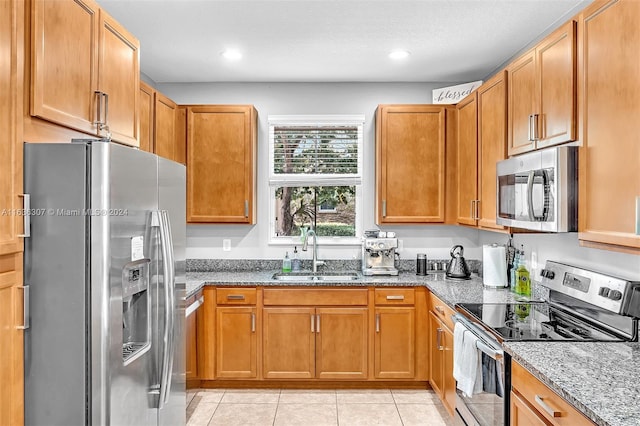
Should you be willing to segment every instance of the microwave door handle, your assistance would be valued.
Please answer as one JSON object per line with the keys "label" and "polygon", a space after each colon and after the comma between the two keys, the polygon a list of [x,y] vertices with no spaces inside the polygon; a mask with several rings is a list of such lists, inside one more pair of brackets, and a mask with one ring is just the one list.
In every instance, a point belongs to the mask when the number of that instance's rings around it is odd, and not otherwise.
{"label": "microwave door handle", "polygon": [[527,195],[528,215],[530,221],[535,221],[535,215],[533,205],[533,184],[535,172],[531,170],[528,175],[527,184]]}

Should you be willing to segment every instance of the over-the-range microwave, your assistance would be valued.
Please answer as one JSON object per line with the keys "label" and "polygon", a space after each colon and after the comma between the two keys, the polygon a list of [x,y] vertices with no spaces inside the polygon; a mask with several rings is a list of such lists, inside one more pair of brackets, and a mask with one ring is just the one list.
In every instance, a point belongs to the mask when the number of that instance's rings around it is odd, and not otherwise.
{"label": "over-the-range microwave", "polygon": [[497,223],[502,225],[545,232],[570,232],[577,231],[577,207],[578,189],[577,146],[562,146],[550,148],[516,156],[497,163]]}

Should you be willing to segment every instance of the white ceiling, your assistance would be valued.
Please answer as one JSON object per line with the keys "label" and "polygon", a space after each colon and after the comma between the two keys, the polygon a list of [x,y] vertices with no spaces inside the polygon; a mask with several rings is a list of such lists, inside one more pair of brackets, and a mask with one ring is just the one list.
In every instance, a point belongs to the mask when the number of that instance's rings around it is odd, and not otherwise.
{"label": "white ceiling", "polygon": [[[550,27],[568,12],[589,4],[590,0],[274,0],[98,0],[99,4],[141,41],[141,71],[157,83],[182,82],[453,82],[477,80],[486,76]],[[227,47],[242,51],[243,58],[235,62],[227,62],[220,54]],[[412,54],[405,60],[393,61],[386,55],[398,48],[409,50]]]}

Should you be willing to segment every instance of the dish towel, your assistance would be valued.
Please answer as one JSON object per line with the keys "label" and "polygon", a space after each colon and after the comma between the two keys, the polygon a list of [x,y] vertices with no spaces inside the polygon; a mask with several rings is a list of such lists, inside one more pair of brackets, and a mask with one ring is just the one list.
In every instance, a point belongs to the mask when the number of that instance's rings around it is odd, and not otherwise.
{"label": "dish towel", "polygon": [[500,397],[504,397],[504,387],[502,381],[502,375],[500,363],[499,363],[494,359],[484,353],[481,354],[482,364],[482,369],[483,391],[489,393],[495,394]]}
{"label": "dish towel", "polygon": [[457,388],[463,392],[467,397],[471,397],[475,393],[479,393],[483,391],[482,372],[482,359],[476,345],[478,338],[463,325],[458,320],[454,327],[454,355],[453,376],[457,383]]}

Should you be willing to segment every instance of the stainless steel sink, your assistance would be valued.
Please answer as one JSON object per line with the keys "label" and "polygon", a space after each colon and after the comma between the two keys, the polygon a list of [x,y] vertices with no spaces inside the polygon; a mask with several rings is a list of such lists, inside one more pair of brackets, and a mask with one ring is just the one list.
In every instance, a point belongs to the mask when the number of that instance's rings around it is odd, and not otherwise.
{"label": "stainless steel sink", "polygon": [[271,278],[278,281],[297,282],[315,281],[320,282],[346,282],[360,280],[361,278],[360,274],[356,272],[333,272],[330,271],[326,272],[316,272],[318,273],[306,272],[276,273]]}

